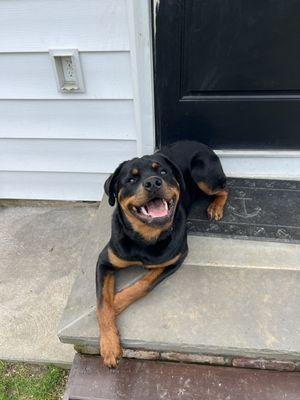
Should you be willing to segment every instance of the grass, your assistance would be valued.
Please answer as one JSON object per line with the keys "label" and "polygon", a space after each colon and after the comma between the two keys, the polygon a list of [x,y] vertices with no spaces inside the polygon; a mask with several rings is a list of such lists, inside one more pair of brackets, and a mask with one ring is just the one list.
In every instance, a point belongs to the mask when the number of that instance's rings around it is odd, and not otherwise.
{"label": "grass", "polygon": [[62,399],[68,375],[68,371],[51,365],[46,366],[21,363],[13,363],[0,361],[0,400],[55,400]]}

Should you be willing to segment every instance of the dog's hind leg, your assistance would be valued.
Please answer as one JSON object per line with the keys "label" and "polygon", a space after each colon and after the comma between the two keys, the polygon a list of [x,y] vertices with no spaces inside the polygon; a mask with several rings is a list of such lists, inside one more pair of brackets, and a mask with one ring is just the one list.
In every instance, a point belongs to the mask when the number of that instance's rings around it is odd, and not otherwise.
{"label": "dog's hind leg", "polygon": [[96,269],[96,296],[97,294],[96,313],[99,327],[100,337],[100,352],[103,359],[103,362],[107,367],[116,368],[118,359],[122,356],[122,352],[117,329],[115,322],[115,312],[113,307],[115,284],[114,272],[109,267],[102,265],[99,258]]}
{"label": "dog's hind leg", "polygon": [[198,188],[206,194],[215,197],[209,206],[207,210],[208,217],[211,219],[220,220],[223,215],[223,211],[228,195],[226,188],[226,177],[223,171],[219,158],[212,152],[206,157],[195,156],[191,163],[191,175]]}
{"label": "dog's hind leg", "polygon": [[219,220],[223,217],[223,213],[224,207],[226,203],[228,195],[228,192],[225,190],[221,190],[213,191],[203,182],[198,182],[198,187],[206,194],[211,196],[215,196],[214,200],[210,203],[207,209],[207,213],[209,218],[212,219]]}

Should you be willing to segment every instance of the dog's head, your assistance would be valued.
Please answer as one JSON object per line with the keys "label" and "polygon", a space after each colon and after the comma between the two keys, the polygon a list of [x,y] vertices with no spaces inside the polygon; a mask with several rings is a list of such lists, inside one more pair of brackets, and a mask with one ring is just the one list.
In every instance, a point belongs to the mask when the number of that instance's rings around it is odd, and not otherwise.
{"label": "dog's head", "polygon": [[107,180],[105,183],[105,191],[109,198],[109,203],[112,207],[117,201],[124,216],[130,224],[133,229],[139,233],[147,240],[153,240],[153,237],[157,236],[163,231],[170,228],[179,202],[181,190],[184,190],[184,180],[181,171],[167,158],[160,154],[153,154],[155,155],[138,158],[123,162]]}

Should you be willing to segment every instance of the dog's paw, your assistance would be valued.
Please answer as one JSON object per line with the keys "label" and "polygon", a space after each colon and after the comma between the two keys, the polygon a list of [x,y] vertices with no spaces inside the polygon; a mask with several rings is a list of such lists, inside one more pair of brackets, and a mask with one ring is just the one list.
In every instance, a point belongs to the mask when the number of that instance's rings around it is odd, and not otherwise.
{"label": "dog's paw", "polygon": [[108,338],[104,338],[100,340],[100,352],[103,360],[103,364],[110,368],[116,368],[118,364],[119,359],[122,357],[122,350],[120,346],[119,340]]}
{"label": "dog's paw", "polygon": [[210,220],[214,220],[218,221],[222,219],[223,215],[223,206],[221,206],[214,202],[212,202],[209,206],[207,210],[207,213]]}

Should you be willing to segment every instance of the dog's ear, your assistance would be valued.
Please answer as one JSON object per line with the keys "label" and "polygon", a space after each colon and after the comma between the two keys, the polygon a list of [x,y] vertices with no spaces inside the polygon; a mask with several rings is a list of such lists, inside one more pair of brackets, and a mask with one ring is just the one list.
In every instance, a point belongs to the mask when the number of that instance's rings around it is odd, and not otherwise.
{"label": "dog's ear", "polygon": [[185,189],[185,183],[183,175],[181,171],[177,166],[176,164],[171,161],[168,157],[160,153],[156,155],[160,157],[169,165],[169,166],[171,169],[174,176],[180,187],[180,190],[183,192]]}
{"label": "dog's ear", "polygon": [[105,192],[108,196],[108,201],[111,206],[114,206],[116,197],[117,195],[117,183],[120,172],[123,166],[126,162],[127,161],[124,161],[117,167],[113,174],[112,173],[106,181],[105,180],[104,188]]}

